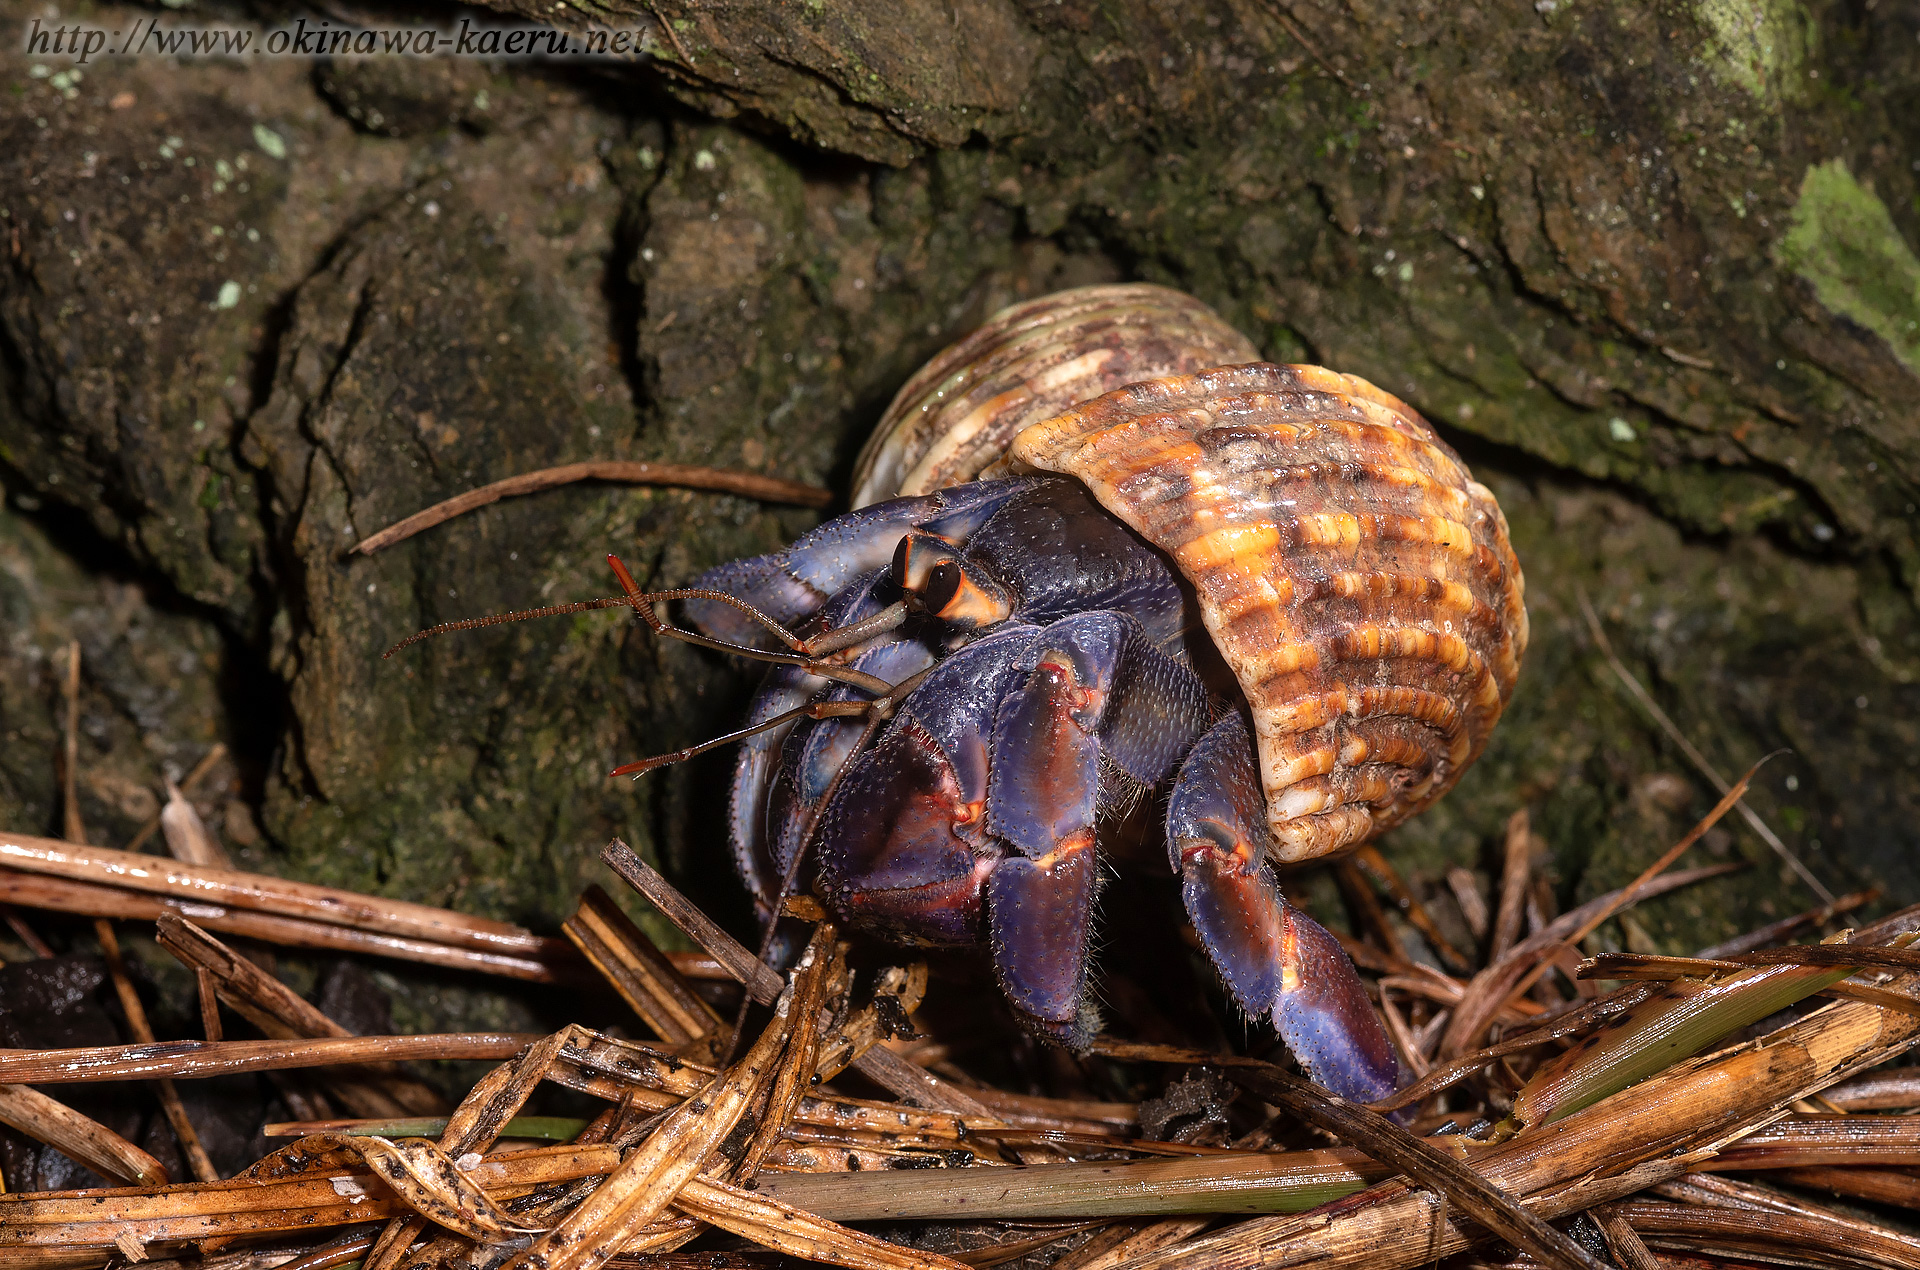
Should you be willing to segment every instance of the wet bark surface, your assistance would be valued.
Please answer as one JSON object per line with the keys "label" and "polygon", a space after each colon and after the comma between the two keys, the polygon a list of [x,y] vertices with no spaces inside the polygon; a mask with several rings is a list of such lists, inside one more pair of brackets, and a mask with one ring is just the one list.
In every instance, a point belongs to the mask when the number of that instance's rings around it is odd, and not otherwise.
{"label": "wet bark surface", "polygon": [[[1065,285],[1140,277],[1193,291],[1280,361],[1314,361],[1368,377],[1428,414],[1500,495],[1527,575],[1535,635],[1516,698],[1488,753],[1447,800],[1383,844],[1424,883],[1456,864],[1495,870],[1500,825],[1529,806],[1562,904],[1622,882],[1710,805],[1714,793],[1611,678],[1579,607],[1589,597],[1632,669],[1714,763],[1730,774],[1783,745],[1754,802],[1833,890],[1880,882],[1894,901],[1920,898],[1909,829],[1920,811],[1920,516],[1919,27],[1909,7],[1722,0],[1659,7],[1546,0],[1529,7],[958,0],[939,4],[656,4],[567,8],[567,19],[639,31],[648,56],[626,62],[63,59],[23,51],[36,10],[0,7],[0,606],[0,823],[57,833],[58,679],[70,638],[82,644],[81,802],[94,842],[122,846],[151,814],[163,773],[182,774],[218,739],[232,751],[194,795],[243,865],[554,927],[616,833],[668,866],[703,903],[745,919],[720,836],[724,755],[627,784],[608,767],[734,727],[755,673],[598,612],[447,638],[383,661],[388,644],[434,622],[610,593],[609,550],[655,587],[790,539],[818,517],[702,492],[582,486],[497,504],[369,559],[348,553],[359,538],[444,496],[537,467],[598,457],[708,463],[842,487],[865,432],[915,365],[1006,302]],[[1629,939],[1681,952],[1814,902],[1746,828],[1728,827],[1702,850],[1752,867],[1648,907]],[[479,984],[415,975],[394,1021],[508,1018]],[[488,19],[486,11],[390,8],[346,15],[374,25]],[[274,23],[249,12],[199,9],[175,20]],[[100,6],[84,19],[109,27],[158,12]]]}

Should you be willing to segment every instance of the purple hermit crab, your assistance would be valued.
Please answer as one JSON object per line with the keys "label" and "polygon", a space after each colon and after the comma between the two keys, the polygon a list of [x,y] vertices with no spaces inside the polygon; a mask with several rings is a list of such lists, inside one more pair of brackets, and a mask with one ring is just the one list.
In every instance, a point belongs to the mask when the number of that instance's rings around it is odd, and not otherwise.
{"label": "purple hermit crab", "polygon": [[[860,506],[775,553],[711,569],[695,587],[732,596],[798,636],[805,656],[774,668],[757,697],[733,782],[730,836],[764,920],[796,879],[848,923],[905,943],[986,947],[1010,1005],[1030,1030],[1073,1047],[1090,1040],[1089,952],[1103,823],[1118,809],[1164,793],[1167,858],[1208,956],[1240,1005],[1272,1022],[1314,1080],[1355,1101],[1383,1097],[1399,1079],[1392,1047],[1335,937],[1285,901],[1273,870],[1359,844],[1438,799],[1480,751],[1511,693],[1528,634],[1522,580],[1497,503],[1414,410],[1362,380],[1315,367],[1267,365],[1196,301],[1154,287],[1120,287],[1064,292],[1008,310],[934,361],[903,390],[862,463]],[[686,615],[710,639],[744,647],[765,634],[739,605],[694,598]]]}

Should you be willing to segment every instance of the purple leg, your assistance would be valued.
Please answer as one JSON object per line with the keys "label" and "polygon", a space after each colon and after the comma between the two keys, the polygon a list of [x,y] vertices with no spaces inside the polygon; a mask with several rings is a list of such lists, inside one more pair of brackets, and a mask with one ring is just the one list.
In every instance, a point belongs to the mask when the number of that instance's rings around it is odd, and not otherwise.
{"label": "purple leg", "polygon": [[1001,861],[988,878],[988,906],[993,960],[1000,987],[1025,1023],[1042,1034],[1075,1048],[1083,1048],[1097,1030],[1097,1019],[1086,1002],[1089,941],[1098,864],[1091,827],[1056,844],[1053,850],[1039,857],[1011,857]]}
{"label": "purple leg", "polygon": [[1089,938],[1097,876],[1095,826],[1104,796],[1115,793],[1103,779],[1103,755],[1141,786],[1165,776],[1205,720],[1205,697],[1197,679],[1152,647],[1131,617],[1108,611],[1069,617],[1042,630],[1021,666],[1028,677],[1005,701],[995,721],[988,829],[1013,849],[989,879],[989,918],[996,973],[1010,1001],[1034,1029],[1075,1047],[1088,1043],[1097,1023],[1086,1003]]}
{"label": "purple leg", "polygon": [[1246,724],[1236,712],[1204,735],[1183,764],[1168,807],[1168,843],[1173,865],[1181,873],[1187,909],[1222,979],[1248,1013],[1267,1015],[1312,1079],[1336,1094],[1357,1102],[1372,1102],[1398,1087],[1399,1067],[1387,1035],[1351,963],[1332,934],[1285,901],[1266,861],[1268,842],[1265,810]]}
{"label": "purple leg", "polygon": [[989,881],[989,912],[993,961],[1000,986],[1029,1027],[1062,1042],[1084,1045],[1094,1028],[1084,1008],[1094,882],[1097,876],[1094,831],[1100,782],[1099,745],[1091,730],[1101,704],[1072,656],[1057,649],[1051,628],[1043,634],[1040,656],[1024,686],[1001,708],[995,725],[993,775],[989,799],[989,828],[1017,853],[999,864]]}

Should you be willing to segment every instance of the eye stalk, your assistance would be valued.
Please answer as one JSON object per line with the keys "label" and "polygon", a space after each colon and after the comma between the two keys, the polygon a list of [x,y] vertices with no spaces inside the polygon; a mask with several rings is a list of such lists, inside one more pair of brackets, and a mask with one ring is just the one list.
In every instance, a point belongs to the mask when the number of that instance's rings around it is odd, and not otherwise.
{"label": "eye stalk", "polygon": [[916,533],[904,536],[897,547],[890,571],[891,580],[902,588],[912,605],[951,626],[969,631],[1003,623],[1013,612],[1008,591],[977,565],[961,558],[947,541],[932,535]]}

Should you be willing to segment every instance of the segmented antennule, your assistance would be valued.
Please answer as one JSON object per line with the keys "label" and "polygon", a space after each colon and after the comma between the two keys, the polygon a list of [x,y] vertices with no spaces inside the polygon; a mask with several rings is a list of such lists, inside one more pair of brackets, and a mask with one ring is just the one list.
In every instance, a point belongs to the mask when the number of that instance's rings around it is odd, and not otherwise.
{"label": "segmented antennule", "polygon": [[[613,770],[610,775],[639,775],[659,767],[684,761],[713,748],[738,741],[802,717],[823,718],[869,714],[880,720],[890,715],[892,704],[920,680],[919,674],[898,685],[848,667],[825,661],[770,617],[735,596],[702,588],[683,588],[650,593],[642,591],[624,563],[611,554],[607,559],[624,595],[448,622],[418,632],[388,649],[385,658],[432,636],[557,615],[611,608],[633,608],[654,633],[699,646],[779,664],[787,664],[871,694],[874,702],[813,702],[756,725],[676,751],[628,763]],[[794,652],[774,652],[740,646],[672,626],[655,611],[655,604],[692,597],[729,604],[779,636]],[[846,634],[863,638],[898,626],[905,609],[897,604],[858,623]]]}
{"label": "segmented antennule", "polygon": [[[630,572],[617,557],[607,557],[625,595],[450,622],[423,630],[393,646],[383,655],[388,656],[434,635],[580,611],[625,607],[634,609],[655,634],[715,650],[779,664],[800,665],[821,676],[883,697],[894,685],[869,675],[821,661],[809,654],[804,644],[766,614],[732,595],[700,588],[681,588],[649,593],[641,591]],[[674,627],[653,610],[656,604],[690,598],[706,599],[731,605],[779,636],[795,652],[775,652],[738,645]]]}

